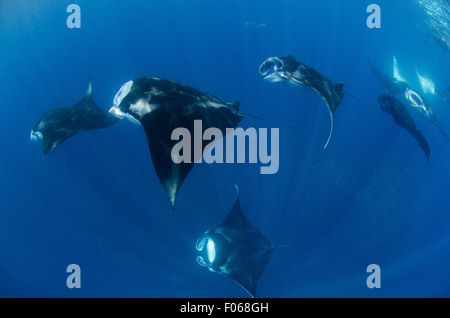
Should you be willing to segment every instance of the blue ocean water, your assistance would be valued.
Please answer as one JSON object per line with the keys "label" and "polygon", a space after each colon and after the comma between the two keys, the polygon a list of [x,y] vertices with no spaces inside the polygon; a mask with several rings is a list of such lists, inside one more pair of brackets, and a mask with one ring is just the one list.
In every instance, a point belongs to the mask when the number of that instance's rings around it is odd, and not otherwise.
{"label": "blue ocean water", "polygon": [[[235,194],[234,183],[239,185],[241,206],[248,219],[275,245],[288,245],[275,251],[257,286],[258,297],[450,297],[450,186],[450,143],[435,126],[412,113],[418,127],[430,143],[431,155],[429,163],[414,139],[379,108],[376,98],[383,91],[368,65],[369,61],[385,73],[392,73],[392,59],[396,56],[403,77],[418,88],[416,69],[442,87],[449,86],[450,54],[435,35],[448,34],[450,17],[445,15],[430,23],[434,6],[448,13],[448,1],[217,0],[111,1],[0,0],[0,94],[1,98],[0,215],[0,297],[248,297],[247,293],[233,281],[197,265],[195,242],[204,232],[220,224],[232,206]],[[181,187],[174,212],[154,172],[143,129],[124,120],[109,128],[72,136],[43,160],[41,144],[31,143],[28,134],[38,119],[51,108],[73,105],[81,99],[91,78],[94,99],[102,109],[109,110],[116,92],[126,81],[144,76],[157,76],[175,80],[214,94],[225,102],[241,101],[241,111],[297,128],[280,127],[280,169],[275,175],[260,175],[258,164],[197,164]],[[345,89],[365,104],[347,95],[336,113],[333,137],[326,150],[322,149],[329,132],[329,114],[322,100],[313,91],[264,82],[257,68],[269,56],[285,56],[290,54],[338,82],[345,82]],[[426,96],[439,120],[450,128],[450,105],[435,96]],[[69,289],[66,285],[68,264],[78,264],[81,269],[81,289]],[[366,24],[368,4],[380,4],[382,28],[370,29]],[[74,2],[81,8],[81,29],[69,29],[66,24],[68,6]],[[369,289],[366,284],[368,264],[378,264],[381,269],[381,288]],[[246,116],[240,127],[278,127]]]}

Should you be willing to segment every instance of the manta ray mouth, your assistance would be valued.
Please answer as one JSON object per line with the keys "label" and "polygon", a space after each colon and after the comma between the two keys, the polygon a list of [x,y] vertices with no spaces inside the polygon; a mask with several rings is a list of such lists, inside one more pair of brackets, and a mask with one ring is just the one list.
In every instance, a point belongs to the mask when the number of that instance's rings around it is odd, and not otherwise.
{"label": "manta ray mouth", "polygon": [[259,71],[261,75],[265,75],[264,80],[268,82],[274,83],[289,80],[289,76],[286,75],[284,71],[282,71],[284,64],[282,60],[280,58],[276,57],[271,57],[264,62],[263,62],[259,68]]}
{"label": "manta ray mouth", "polygon": [[[123,100],[129,93],[132,87],[134,82],[131,80],[124,84],[117,93],[114,98],[113,105],[109,111],[109,113],[116,117],[120,119],[126,118],[128,119],[133,123],[140,126],[140,122],[129,113],[127,112],[123,112],[120,108],[121,103]],[[138,105],[142,108],[142,103]]]}
{"label": "manta ray mouth", "polygon": [[39,140],[43,140],[43,136],[41,132],[32,130],[30,134],[30,141],[35,142],[37,142]]}
{"label": "manta ray mouth", "polygon": [[114,106],[112,106],[108,113],[114,116],[119,119],[123,119],[126,118],[131,122],[136,125],[140,126],[141,124],[138,120],[131,115],[132,114],[122,112],[118,107]]}
{"label": "manta ray mouth", "polygon": [[286,80],[287,79],[283,77],[282,74],[278,73],[279,72],[274,72],[269,75],[264,77],[264,80],[271,83],[274,83]]}
{"label": "manta ray mouth", "polygon": [[215,260],[216,256],[216,248],[214,240],[207,234],[207,233],[199,239],[196,244],[196,249],[199,251],[204,253],[203,257],[202,255],[197,257],[197,261],[199,265],[211,268],[211,267]]}
{"label": "manta ray mouth", "polygon": [[115,106],[112,106],[110,110],[107,112],[110,114],[120,119],[121,119],[125,118],[127,114],[122,112],[123,111],[119,111],[121,110]]}
{"label": "manta ray mouth", "polygon": [[411,106],[415,107],[416,108],[421,108],[427,111],[427,108],[424,101],[420,95],[416,92],[410,89],[408,89],[405,91],[405,95],[406,99],[410,101]]}
{"label": "manta ray mouth", "polygon": [[[260,74],[263,75],[267,75],[267,73],[271,70],[273,70],[273,72],[277,72],[283,68],[284,64],[280,58],[276,57],[270,57],[260,65],[259,70]],[[273,74],[269,75],[270,76]]]}

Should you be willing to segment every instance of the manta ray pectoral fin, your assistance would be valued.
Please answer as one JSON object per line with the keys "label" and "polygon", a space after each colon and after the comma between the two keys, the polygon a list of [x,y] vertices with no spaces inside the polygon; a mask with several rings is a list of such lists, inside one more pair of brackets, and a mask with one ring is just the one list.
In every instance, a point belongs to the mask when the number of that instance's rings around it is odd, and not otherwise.
{"label": "manta ray pectoral fin", "polygon": [[402,78],[399,72],[397,60],[395,56],[393,58],[393,75],[395,80],[402,82],[406,82],[406,80]]}
{"label": "manta ray pectoral fin", "polygon": [[332,133],[333,133],[334,123],[334,115],[330,108],[329,107],[329,111],[331,124],[329,135],[329,136],[323,149],[326,149],[331,139]]}
{"label": "manta ray pectoral fin", "polygon": [[354,96],[343,90],[343,88],[345,84],[344,82],[339,82],[337,83],[336,84],[337,90],[337,94],[339,98],[333,107],[331,104],[329,104],[325,99],[330,116],[330,124],[331,124],[329,136],[325,145],[323,149],[326,149],[329,143],[330,142],[334,127],[334,113],[342,101],[346,93],[350,95],[357,100]]}
{"label": "manta ray pectoral fin", "polygon": [[250,281],[243,283],[245,282],[240,282],[236,280],[233,279],[236,283],[242,287],[252,298],[255,298],[256,292],[256,286],[254,282]]}
{"label": "manta ray pectoral fin", "polygon": [[420,146],[426,155],[428,162],[430,158],[430,148],[428,143],[426,139],[421,132],[417,130],[416,132],[412,133],[412,134],[418,142]]}
{"label": "manta ray pectoral fin", "polygon": [[416,74],[419,80],[422,90],[423,93],[429,93],[433,95],[435,94],[435,85],[432,80],[421,75],[418,71],[417,66],[416,67]]}
{"label": "manta ray pectoral fin", "polygon": [[230,107],[230,108],[233,112],[234,113],[238,115],[240,115],[239,111],[240,103],[239,101],[234,101],[236,102],[230,102],[225,104]]}
{"label": "manta ray pectoral fin", "polygon": [[326,99],[323,97],[324,100],[327,106],[330,116],[330,131],[329,136],[323,149],[326,149],[331,139],[334,127],[334,114],[338,106],[339,106],[343,99],[346,93],[343,89],[345,83],[341,82],[337,82],[335,86],[336,88],[335,93],[337,94],[337,98],[334,99],[334,103],[331,103],[331,101]]}
{"label": "manta ray pectoral fin", "polygon": [[91,98],[92,96],[92,86],[90,78],[88,82],[88,87],[85,94],[85,99],[87,100]]}
{"label": "manta ray pectoral fin", "polygon": [[52,152],[55,148],[67,138],[65,138],[59,141],[56,141],[51,138],[44,138],[43,141],[43,146],[44,154],[45,156]]}

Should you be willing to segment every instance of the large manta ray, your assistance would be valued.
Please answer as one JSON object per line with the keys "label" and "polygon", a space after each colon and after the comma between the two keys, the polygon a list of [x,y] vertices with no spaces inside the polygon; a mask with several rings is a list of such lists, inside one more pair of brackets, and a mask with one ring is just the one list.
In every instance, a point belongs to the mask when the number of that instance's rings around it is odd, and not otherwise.
{"label": "large manta ray", "polygon": [[392,94],[397,93],[404,93],[406,89],[410,87],[408,83],[401,78],[397,77],[396,79],[395,75],[399,73],[394,71],[394,77],[391,77],[383,74],[377,69],[369,62],[369,65],[371,69],[373,74],[376,76],[379,81],[381,86],[387,89],[388,93]]}
{"label": "large manta ray", "polygon": [[100,109],[95,103],[92,96],[92,86],[89,80],[88,88],[84,97],[80,102],[71,107],[65,108],[56,108],[49,111],[37,122],[31,132],[30,137],[31,141],[43,140],[43,147],[44,155],[47,155],[54,150],[57,146],[70,137],[79,133],[92,130],[105,128],[114,124],[119,120],[116,117]]}
{"label": "large manta ray", "polygon": [[[334,115],[337,108],[342,101],[346,93],[343,89],[344,83],[335,83],[311,67],[297,60],[293,56],[289,55],[286,57],[271,57],[262,63],[259,68],[260,74],[265,76],[264,79],[270,82],[278,82],[282,81],[292,86],[297,87],[303,84],[313,89],[316,93],[320,95],[327,105],[330,114],[331,122],[331,126],[329,136],[324,148],[326,148],[331,138],[333,130]],[[274,70],[271,74],[267,75],[270,70]]]}
{"label": "large manta ray", "polygon": [[427,141],[420,131],[417,129],[413,119],[409,113],[406,107],[396,98],[391,95],[387,94],[381,94],[377,99],[380,105],[381,110],[392,115],[396,123],[410,133],[418,142],[420,146],[425,153],[427,160],[429,160],[430,154],[430,150],[429,145]]}
{"label": "large manta ray", "polygon": [[430,122],[436,127],[446,136],[449,141],[450,139],[450,135],[446,127],[439,121],[429,105],[423,96],[422,96],[416,91],[412,89],[408,88],[404,93],[405,97],[408,101],[410,106],[415,110],[425,119]]}
{"label": "large manta ray", "polygon": [[270,262],[274,248],[271,244],[245,217],[239,203],[238,193],[234,205],[225,220],[216,228],[208,231],[196,241],[196,249],[201,252],[201,256],[197,256],[197,262],[202,266],[208,267],[211,271],[219,273],[230,278],[242,287],[253,297],[255,297],[257,283],[267,264]]}
{"label": "large manta ray", "polygon": [[[392,94],[397,93],[403,94],[407,100],[409,105],[425,119],[435,125],[450,141],[450,134],[444,125],[439,121],[424,97],[415,90],[411,88],[409,84],[402,78],[400,74],[396,57],[394,55],[393,60],[393,78],[389,77],[382,74],[374,67],[369,63],[372,70],[375,75],[379,80],[381,85],[387,88],[388,92]],[[420,75],[416,69],[416,73],[419,79],[422,89],[425,93],[429,92],[434,94],[435,90],[434,84],[431,80]]]}
{"label": "large manta ray", "polygon": [[[209,93],[204,92],[175,81],[154,77],[146,77],[133,80],[124,84],[114,98],[114,105],[109,112],[120,118],[127,118],[134,122],[141,124],[146,134],[154,168],[159,179],[167,194],[173,209],[177,194],[182,184],[198,158],[192,158],[191,162],[174,163],[171,154],[172,149],[178,141],[172,139],[172,132],[177,128],[185,128],[194,136],[194,120],[201,120],[203,129],[214,127],[221,130],[224,137],[226,133],[226,128],[235,128],[243,117],[239,112],[239,102],[225,103]],[[202,150],[207,142],[203,140]]]}

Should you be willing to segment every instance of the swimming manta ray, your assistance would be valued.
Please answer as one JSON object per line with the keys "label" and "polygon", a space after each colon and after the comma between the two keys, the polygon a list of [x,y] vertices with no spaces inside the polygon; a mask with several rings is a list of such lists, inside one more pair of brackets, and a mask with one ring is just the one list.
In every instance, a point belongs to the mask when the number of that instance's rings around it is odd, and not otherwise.
{"label": "swimming manta ray", "polygon": [[448,140],[450,140],[450,135],[446,127],[438,120],[436,116],[433,112],[430,106],[426,101],[424,97],[422,96],[416,91],[412,89],[407,89],[405,92],[405,97],[408,101],[410,106],[415,110],[425,119],[430,122],[441,131],[442,134],[447,137]]}
{"label": "swimming manta ray", "polygon": [[[377,69],[369,62],[369,65],[373,73],[377,78],[379,81],[381,86],[387,89],[388,93],[392,94],[396,93],[400,93],[404,94],[405,90],[409,88],[409,84],[399,76],[398,69],[396,66],[395,68],[397,71],[394,70],[394,76],[392,77],[383,74]],[[396,63],[393,65],[397,65]]]}
{"label": "swimming manta ray", "polygon": [[[226,128],[235,128],[243,117],[239,112],[239,102],[225,103],[210,94],[171,80],[155,77],[146,77],[133,80],[124,84],[114,98],[114,104],[109,112],[120,118],[127,118],[143,127],[145,131],[154,168],[159,179],[169,198],[172,208],[174,208],[177,194],[183,182],[194,165],[198,158],[192,158],[191,162],[174,163],[171,152],[178,140],[172,140],[172,132],[177,128],[185,128],[194,136],[194,120],[201,120],[203,129],[214,127],[221,130],[224,137],[226,133]],[[203,150],[207,142],[203,139]]]}
{"label": "swimming manta ray", "polygon": [[[260,74],[265,76],[264,79],[270,82],[278,82],[282,81],[292,86],[297,87],[301,86],[302,84],[313,89],[316,93],[320,95],[327,105],[330,115],[331,123],[331,127],[328,139],[324,147],[325,150],[330,140],[333,130],[334,115],[337,108],[341,103],[346,93],[343,89],[344,83],[335,83],[314,69],[305,64],[300,62],[290,55],[286,57],[271,57],[262,63],[259,68]],[[273,71],[271,74],[267,75],[272,69]]]}
{"label": "swimming manta ray", "polygon": [[89,80],[88,88],[82,100],[78,103],[71,107],[66,108],[62,107],[53,109],[44,114],[42,118],[36,123],[31,132],[30,137],[31,141],[43,140],[43,147],[44,155],[47,155],[55,149],[60,144],[67,139],[79,133],[108,127],[114,124],[119,120],[116,117],[101,109],[95,104],[92,95],[92,86]]}
{"label": "swimming manta ray", "polygon": [[201,256],[197,256],[197,262],[213,271],[230,278],[242,287],[253,297],[255,297],[256,291],[256,285],[266,266],[270,262],[274,248],[271,244],[245,217],[239,203],[238,193],[234,205],[225,220],[216,228],[208,231],[196,241],[196,249],[201,252]]}
{"label": "swimming manta ray", "polygon": [[377,99],[380,105],[381,110],[392,115],[396,123],[410,133],[418,142],[420,146],[425,153],[427,160],[429,160],[430,154],[430,150],[428,142],[422,134],[417,128],[412,117],[409,113],[407,109],[398,99],[391,95],[387,94],[381,94]]}
{"label": "swimming manta ray", "polygon": [[[380,81],[381,85],[387,88],[389,93],[400,93],[404,95],[407,100],[409,105],[425,119],[435,125],[450,141],[450,134],[444,125],[439,121],[424,97],[415,90],[411,88],[409,84],[402,78],[400,74],[396,57],[394,55],[393,60],[393,78],[383,75],[369,63],[374,73]],[[416,69],[416,73],[420,81],[423,90],[434,94],[435,90],[434,82],[420,75]]]}

